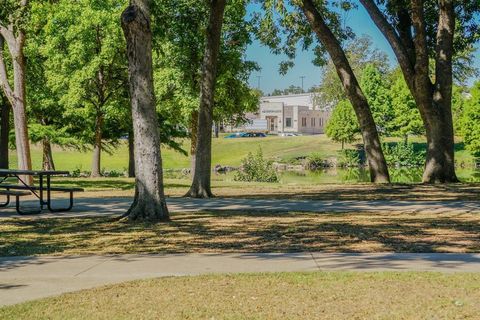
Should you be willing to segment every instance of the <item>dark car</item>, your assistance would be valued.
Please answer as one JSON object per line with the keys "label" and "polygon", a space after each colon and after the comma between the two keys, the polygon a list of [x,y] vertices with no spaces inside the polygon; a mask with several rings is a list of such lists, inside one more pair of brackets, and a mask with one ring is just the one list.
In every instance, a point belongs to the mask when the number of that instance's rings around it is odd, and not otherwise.
{"label": "dark car", "polygon": [[241,132],[237,133],[233,133],[225,136],[224,138],[251,138],[260,137],[264,137],[268,136],[264,133],[260,132]]}

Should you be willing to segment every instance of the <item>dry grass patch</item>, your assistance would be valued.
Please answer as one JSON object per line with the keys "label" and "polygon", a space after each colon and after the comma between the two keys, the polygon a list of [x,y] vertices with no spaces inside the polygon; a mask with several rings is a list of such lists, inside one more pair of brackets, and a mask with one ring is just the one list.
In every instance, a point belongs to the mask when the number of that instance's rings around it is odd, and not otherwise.
{"label": "dry grass patch", "polygon": [[[480,183],[475,183],[452,184],[438,185],[408,184],[375,185],[371,184],[288,184],[264,183],[249,183],[218,180],[213,177],[212,188],[215,195],[222,197],[297,199],[338,200],[396,200],[427,201],[476,200],[480,199]],[[134,180],[126,178],[99,178],[95,179],[55,179],[55,185],[66,186],[72,186],[85,188],[86,192],[76,194],[76,197],[118,197],[133,196],[134,190]],[[171,196],[183,196],[190,186],[190,179],[165,179],[166,195]]]}
{"label": "dry grass patch", "polygon": [[111,218],[56,218],[42,219],[26,218],[4,219],[0,225],[2,240],[0,244],[0,256],[51,254],[61,255],[78,254],[168,253],[207,252],[304,252],[309,251],[332,252],[480,252],[480,215],[472,213],[419,214],[397,213],[314,213],[228,212],[217,212],[173,214],[171,223],[161,224],[134,224],[116,221]]}
{"label": "dry grass patch", "polygon": [[373,273],[315,272],[304,273],[253,274],[167,278],[132,282],[73,293],[0,309],[0,318],[5,319],[199,319],[477,319],[480,312],[480,274],[398,273]]}

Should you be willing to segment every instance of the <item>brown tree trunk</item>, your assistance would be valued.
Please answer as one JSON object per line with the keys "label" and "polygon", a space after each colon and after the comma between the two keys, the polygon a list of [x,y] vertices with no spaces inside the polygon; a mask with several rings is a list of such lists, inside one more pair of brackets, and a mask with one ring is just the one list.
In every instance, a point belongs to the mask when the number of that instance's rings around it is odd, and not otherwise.
{"label": "brown tree trunk", "polygon": [[210,14],[209,23],[207,31],[207,40],[204,57],[202,75],[200,95],[200,102],[198,122],[198,135],[195,159],[195,166],[193,180],[191,187],[185,196],[197,198],[208,198],[213,196],[211,189],[211,173],[212,169],[211,165],[212,139],[213,113],[214,98],[218,59],[220,49],[221,33],[226,2],[226,0],[212,0],[210,4]]}
{"label": "brown tree trunk", "polygon": [[328,52],[336,68],[337,72],[347,96],[352,104],[359,122],[369,166],[371,181],[377,183],[389,183],[390,179],[387,164],[382,149],[379,137],[373,117],[367,100],[362,91],[350,65],[344,51],[339,42],[334,35],[315,6],[312,0],[303,0],[301,7],[313,30]]}
{"label": "brown tree trunk", "polygon": [[[27,122],[26,107],[26,68],[23,50],[25,42],[25,35],[22,30],[18,30],[16,35],[12,30],[4,28],[0,24],[0,84],[4,91],[5,95],[9,101],[12,107],[13,113],[15,132],[15,136],[18,164],[18,168],[24,170],[31,170],[32,166]],[[9,85],[5,62],[3,53],[5,40],[6,41],[12,58],[13,72],[13,90]],[[22,180],[26,183],[32,185],[33,183],[33,176],[21,176]],[[22,2],[22,5],[26,5],[26,3]]]}
{"label": "brown tree trunk", "polygon": [[214,129],[215,138],[219,138],[219,133],[220,127],[219,122],[215,122]]}
{"label": "brown tree trunk", "polygon": [[91,177],[101,177],[101,155],[102,147],[103,133],[103,129],[104,116],[100,114],[97,117],[95,123],[95,133],[93,153],[92,166]]}
{"label": "brown tree trunk", "polygon": [[454,4],[452,0],[438,0],[439,15],[435,49],[436,53],[435,62],[435,84],[430,78],[430,59],[427,35],[427,23],[425,19],[425,1],[419,0],[410,0],[411,8],[407,12],[403,6],[397,8],[396,14],[399,21],[397,26],[390,23],[373,0],[360,0],[379,30],[383,33],[393,50],[400,65],[406,81],[419,109],[426,130],[427,142],[427,154],[423,182],[428,183],[436,183],[459,182],[455,172],[454,149],[454,135],[451,105],[453,74],[453,43],[455,28],[455,17]]}
{"label": "brown tree trunk", "polygon": [[130,132],[128,136],[128,148],[129,154],[128,173],[128,177],[132,178],[135,177],[135,160],[134,141],[133,132]]}
{"label": "brown tree trunk", "polygon": [[198,110],[194,110],[191,114],[190,123],[190,140],[191,144],[190,149],[190,157],[191,173],[192,177],[194,175],[195,167],[196,152],[198,136],[198,120],[199,114]]}
{"label": "brown tree trunk", "polygon": [[426,130],[427,144],[427,153],[424,173],[422,178],[424,183],[436,183],[459,182],[455,172],[453,122],[451,112],[446,111],[443,106],[439,106],[433,110],[430,103],[427,107],[419,107],[424,110],[424,121]]}
{"label": "brown tree trunk", "polygon": [[55,170],[55,166],[53,158],[52,150],[50,141],[48,138],[44,138],[42,141],[43,155],[42,166],[43,170],[48,170],[46,171]]}
{"label": "brown tree trunk", "polygon": [[9,142],[10,120],[10,107],[7,101],[0,97],[1,109],[0,135],[0,169],[9,169]]}
{"label": "brown tree trunk", "polygon": [[132,0],[129,5],[122,14],[122,25],[127,45],[127,53],[129,65],[129,78],[134,138],[136,183],[135,200],[126,215],[130,220],[169,221],[169,214],[165,200],[159,132],[154,93],[152,51],[152,36],[150,22],[150,0]]}

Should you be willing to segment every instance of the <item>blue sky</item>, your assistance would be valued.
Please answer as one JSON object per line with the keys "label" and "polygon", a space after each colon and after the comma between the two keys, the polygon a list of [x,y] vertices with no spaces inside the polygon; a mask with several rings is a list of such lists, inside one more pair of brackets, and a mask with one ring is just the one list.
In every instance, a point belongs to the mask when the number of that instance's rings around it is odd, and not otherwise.
{"label": "blue sky", "polygon": [[[321,69],[312,64],[313,56],[313,52],[298,51],[294,67],[284,76],[280,75],[278,71],[280,62],[284,60],[284,57],[275,55],[271,53],[269,48],[263,46],[256,40],[247,50],[246,56],[248,60],[256,61],[262,69],[261,71],[252,73],[250,80],[250,85],[256,88],[258,85],[258,76],[260,76],[260,89],[265,93],[269,93],[276,88],[281,89],[286,88],[291,85],[301,86],[301,77],[304,76],[304,88],[307,89],[315,85],[319,84],[321,77]],[[385,52],[390,58],[391,64],[396,64],[396,60],[392,51],[388,43],[383,36],[370,19],[363,7],[359,5],[359,8],[349,12],[345,18],[346,25],[352,28],[357,35],[365,34],[371,37],[375,47]],[[480,68],[480,59],[478,54],[475,63]],[[250,12],[256,9],[255,7],[250,7]]]}

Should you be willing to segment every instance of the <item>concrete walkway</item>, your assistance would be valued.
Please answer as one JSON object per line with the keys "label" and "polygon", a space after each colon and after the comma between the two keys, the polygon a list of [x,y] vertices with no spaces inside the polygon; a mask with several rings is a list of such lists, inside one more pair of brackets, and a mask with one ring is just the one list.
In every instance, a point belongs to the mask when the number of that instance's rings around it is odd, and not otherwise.
{"label": "concrete walkway", "polygon": [[[167,199],[168,205],[171,212],[189,212],[215,210],[272,211],[282,212],[291,211],[326,212],[349,212],[358,211],[381,212],[414,212],[419,213],[423,212],[436,213],[459,212],[480,212],[480,201],[407,201],[385,200],[374,201],[322,200],[255,199],[233,198],[194,199],[173,197]],[[53,214],[46,212],[39,216],[46,217],[102,216],[123,214],[129,207],[132,202],[132,198],[81,198],[76,200],[74,210],[67,213],[57,213]],[[13,207],[0,208],[0,218],[18,217]],[[26,206],[33,206],[37,203],[26,201]]]}
{"label": "concrete walkway", "polygon": [[170,276],[179,276],[221,273],[299,271],[337,271],[341,270],[358,271],[427,271],[450,272],[480,272],[480,254],[401,254],[395,253],[365,254],[292,253],[278,254],[270,253],[262,254],[190,254],[144,255],[92,256],[47,257],[10,257],[0,258],[0,305],[9,305],[31,300],[104,285],[139,279]]}

